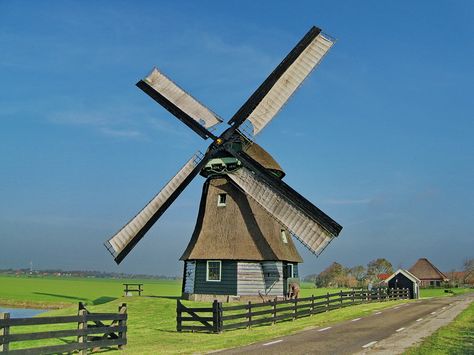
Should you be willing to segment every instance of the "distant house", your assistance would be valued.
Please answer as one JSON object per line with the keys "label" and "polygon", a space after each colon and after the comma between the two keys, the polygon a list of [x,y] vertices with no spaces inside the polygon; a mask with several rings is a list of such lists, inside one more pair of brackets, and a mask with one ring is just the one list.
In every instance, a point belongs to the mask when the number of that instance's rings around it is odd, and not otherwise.
{"label": "distant house", "polygon": [[394,289],[403,289],[401,288],[409,289],[409,299],[415,299],[419,298],[419,286],[421,282],[418,278],[408,271],[403,269],[399,269],[387,278],[386,278],[385,282],[389,288]]}
{"label": "distant house", "polygon": [[379,282],[383,282],[389,277],[390,277],[391,274],[387,273],[382,273],[377,275],[377,280],[378,278]]}
{"label": "distant house", "polygon": [[408,271],[418,278],[421,282],[420,287],[436,286],[441,286],[444,282],[448,282],[449,278],[443,273],[426,258],[420,258]]}
{"label": "distant house", "polygon": [[462,271],[453,271],[445,273],[449,278],[452,285],[459,286],[468,286],[473,287],[474,285],[474,272],[468,273],[470,272]]}

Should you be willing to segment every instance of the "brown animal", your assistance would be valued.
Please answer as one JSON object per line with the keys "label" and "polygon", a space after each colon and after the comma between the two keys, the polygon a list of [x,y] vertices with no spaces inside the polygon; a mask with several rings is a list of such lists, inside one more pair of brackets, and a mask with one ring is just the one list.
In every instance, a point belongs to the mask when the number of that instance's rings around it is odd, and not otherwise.
{"label": "brown animal", "polygon": [[300,288],[298,284],[296,283],[290,283],[289,285],[288,298],[290,299],[295,298],[293,299],[297,299],[300,291]]}

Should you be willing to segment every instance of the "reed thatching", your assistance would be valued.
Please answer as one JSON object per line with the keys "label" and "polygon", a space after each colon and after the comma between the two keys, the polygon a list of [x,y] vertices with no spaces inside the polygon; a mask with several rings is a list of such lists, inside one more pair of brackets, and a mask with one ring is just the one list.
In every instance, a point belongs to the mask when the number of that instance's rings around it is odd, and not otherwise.
{"label": "reed thatching", "polygon": [[277,171],[281,173],[280,177],[282,178],[285,174],[283,170],[279,164],[274,160],[274,158],[259,145],[253,142],[249,147],[245,149],[245,152],[254,159],[267,169]]}
{"label": "reed thatching", "polygon": [[[218,178],[210,178],[205,182],[196,226],[189,244],[180,260],[196,260],[207,259],[230,260],[250,260],[254,261],[275,260],[294,262],[302,262],[302,258],[298,253],[289,232],[252,199],[239,190],[226,176]],[[226,193],[226,207],[217,207],[218,194]],[[287,243],[284,243],[281,237],[281,230],[285,230],[287,237]]]}
{"label": "reed thatching", "polygon": [[441,281],[441,282],[449,280],[446,275],[433,265],[427,258],[421,258],[408,270],[420,280],[426,280]]}

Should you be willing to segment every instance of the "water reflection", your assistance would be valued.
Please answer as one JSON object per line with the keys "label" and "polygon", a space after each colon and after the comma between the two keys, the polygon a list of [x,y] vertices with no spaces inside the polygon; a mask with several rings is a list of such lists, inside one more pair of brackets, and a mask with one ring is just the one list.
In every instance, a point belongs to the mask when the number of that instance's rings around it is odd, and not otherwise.
{"label": "water reflection", "polygon": [[0,313],[10,313],[10,318],[17,318],[32,317],[36,315],[47,311],[48,310],[41,309],[37,309],[17,308],[1,308],[0,306]]}

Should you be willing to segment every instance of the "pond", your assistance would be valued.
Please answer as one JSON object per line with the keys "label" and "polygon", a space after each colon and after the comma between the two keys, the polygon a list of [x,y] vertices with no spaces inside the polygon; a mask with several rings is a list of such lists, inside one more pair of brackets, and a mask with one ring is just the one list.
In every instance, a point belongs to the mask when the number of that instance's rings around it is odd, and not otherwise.
{"label": "pond", "polygon": [[10,318],[17,318],[32,317],[39,314],[48,311],[44,309],[38,309],[18,308],[1,308],[0,306],[0,313],[10,313]]}

